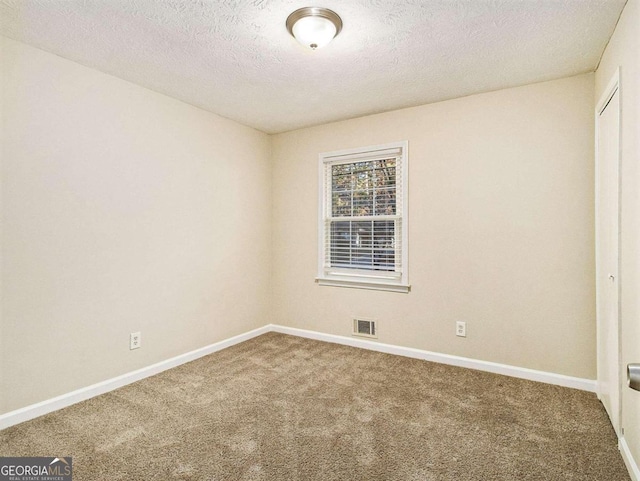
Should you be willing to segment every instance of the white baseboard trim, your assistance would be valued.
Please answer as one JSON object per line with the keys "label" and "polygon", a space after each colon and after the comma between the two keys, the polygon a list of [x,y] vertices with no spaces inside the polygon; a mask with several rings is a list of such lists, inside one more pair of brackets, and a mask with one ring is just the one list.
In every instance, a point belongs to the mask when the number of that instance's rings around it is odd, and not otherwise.
{"label": "white baseboard trim", "polygon": [[619,438],[619,448],[630,475],[632,481],[640,481],[640,467],[634,458],[631,452],[624,436]]}
{"label": "white baseboard trim", "polygon": [[[596,392],[596,381],[490,362],[371,341],[271,324],[262,327],[146,367],[31,405],[0,415],[0,430],[63,408],[108,392],[234,345],[272,331],[295,336],[339,344],[429,361],[488,372],[593,392]],[[638,477],[635,481],[640,481]]]}
{"label": "white baseboard trim", "polygon": [[262,327],[201,348],[143,368],[59,396],[0,415],[0,430],[63,408],[108,392],[194,360],[266,333],[270,331],[270,325]]}
{"label": "white baseboard trim", "polygon": [[270,330],[276,332],[328,342],[371,350],[461,367],[483,371],[571,388],[592,392],[596,393],[596,381],[587,379],[574,377],[542,371],[468,358],[405,347],[381,343],[374,341],[329,334],[277,325],[271,325]]}

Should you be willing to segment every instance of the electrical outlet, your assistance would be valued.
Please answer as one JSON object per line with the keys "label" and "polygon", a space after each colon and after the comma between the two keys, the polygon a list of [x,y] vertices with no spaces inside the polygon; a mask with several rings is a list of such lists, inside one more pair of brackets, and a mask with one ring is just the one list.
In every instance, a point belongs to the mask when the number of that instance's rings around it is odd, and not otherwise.
{"label": "electrical outlet", "polygon": [[132,350],[137,349],[141,347],[141,332],[133,332],[135,333],[130,333],[130,350]]}
{"label": "electrical outlet", "polygon": [[456,324],[456,336],[461,337],[466,337],[466,322],[462,321],[457,321]]}

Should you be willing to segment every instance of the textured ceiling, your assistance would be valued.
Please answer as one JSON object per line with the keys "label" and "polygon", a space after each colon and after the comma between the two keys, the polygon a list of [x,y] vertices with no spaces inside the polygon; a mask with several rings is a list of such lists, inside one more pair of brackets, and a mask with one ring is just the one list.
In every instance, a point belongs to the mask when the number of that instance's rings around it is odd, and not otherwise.
{"label": "textured ceiling", "polygon": [[[271,134],[332,121],[593,71],[610,37],[626,0],[347,0],[52,0],[0,0],[0,33],[4,35],[184,101]],[[302,48],[288,33],[284,24],[289,13],[303,6],[325,6],[337,12],[345,22],[342,33],[324,49],[313,51]]]}

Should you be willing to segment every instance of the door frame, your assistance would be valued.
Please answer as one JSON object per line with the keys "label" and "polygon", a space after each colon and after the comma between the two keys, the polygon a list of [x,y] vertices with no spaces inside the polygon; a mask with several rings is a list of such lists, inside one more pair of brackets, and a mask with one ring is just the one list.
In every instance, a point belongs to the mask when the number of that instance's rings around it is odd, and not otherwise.
{"label": "door frame", "polygon": [[596,327],[597,331],[596,342],[597,356],[596,360],[597,374],[597,387],[596,392],[600,400],[602,392],[600,382],[601,377],[600,368],[600,359],[602,355],[600,351],[601,339],[601,325],[604,321],[599,317],[600,309],[598,302],[601,297],[601,290],[608,288],[604,277],[605,273],[600,272],[600,242],[598,224],[600,212],[600,180],[599,176],[601,159],[599,157],[600,116],[616,93],[618,94],[618,151],[617,160],[618,166],[617,193],[618,197],[617,228],[618,232],[617,261],[616,271],[618,277],[615,285],[618,295],[617,326],[617,340],[618,404],[617,408],[618,426],[613,426],[618,436],[623,437],[622,422],[622,382],[623,378],[622,365],[621,336],[621,262],[621,155],[622,137],[621,132],[622,110],[620,77],[620,67],[618,67],[606,87],[596,105],[595,112],[595,216],[596,294]]}

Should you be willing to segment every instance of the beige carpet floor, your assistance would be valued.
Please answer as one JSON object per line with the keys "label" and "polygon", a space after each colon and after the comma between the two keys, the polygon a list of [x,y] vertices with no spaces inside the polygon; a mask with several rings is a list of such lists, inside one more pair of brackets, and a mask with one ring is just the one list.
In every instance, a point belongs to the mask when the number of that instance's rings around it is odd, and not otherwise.
{"label": "beige carpet floor", "polygon": [[74,481],[95,480],[297,480],[304,481],[357,480],[481,481],[498,480],[566,480],[622,481],[630,480],[616,445],[616,439],[600,402],[591,393],[274,333],[270,333],[120,389],[0,432],[0,456],[73,456]]}

